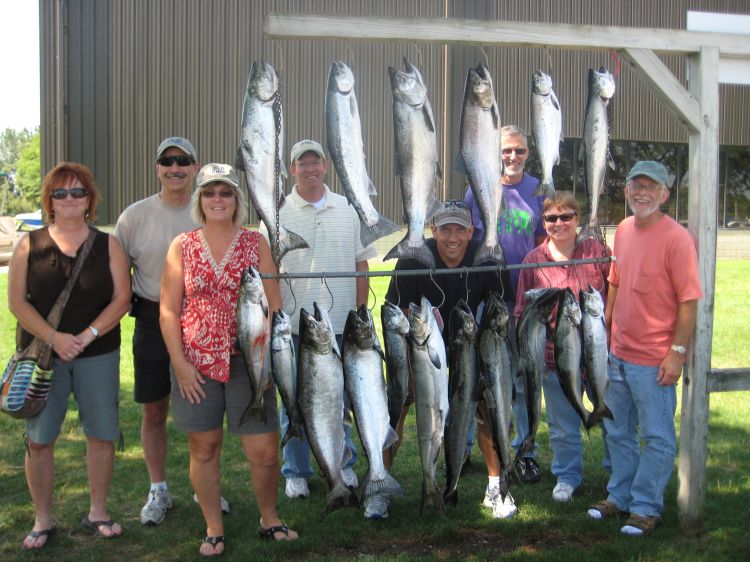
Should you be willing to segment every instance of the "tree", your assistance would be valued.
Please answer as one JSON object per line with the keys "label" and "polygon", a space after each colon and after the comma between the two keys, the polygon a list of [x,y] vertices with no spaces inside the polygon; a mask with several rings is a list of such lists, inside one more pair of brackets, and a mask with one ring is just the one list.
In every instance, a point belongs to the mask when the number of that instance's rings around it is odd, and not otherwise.
{"label": "tree", "polygon": [[38,127],[32,135],[26,128],[18,132],[12,129],[6,129],[0,136],[0,171],[8,173],[9,188],[5,202],[4,213],[10,215],[37,210],[40,206],[41,176],[40,151],[40,133]]}

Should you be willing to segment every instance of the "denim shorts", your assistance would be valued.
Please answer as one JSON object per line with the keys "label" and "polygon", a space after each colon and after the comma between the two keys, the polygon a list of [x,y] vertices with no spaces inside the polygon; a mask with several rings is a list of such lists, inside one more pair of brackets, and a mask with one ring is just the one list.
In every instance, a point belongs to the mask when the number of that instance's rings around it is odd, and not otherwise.
{"label": "denim shorts", "polygon": [[278,431],[279,425],[275,387],[270,388],[264,392],[264,401],[267,420],[265,424],[260,418],[251,417],[240,425],[240,420],[251,399],[251,386],[242,356],[232,356],[230,362],[230,381],[224,384],[204,376],[205,384],[201,387],[207,396],[198,404],[191,404],[181,396],[177,382],[172,371],[172,390],[171,395],[175,427],[180,431],[191,432],[200,432],[211,431],[222,428],[226,414],[227,428],[230,433],[243,435],[268,433]]}
{"label": "denim shorts", "polygon": [[78,409],[78,416],[85,436],[105,441],[116,441],[120,435],[118,417],[119,379],[120,350],[113,351],[91,357],[76,358],[72,361],[53,360],[53,379],[46,405],[38,416],[26,420],[26,431],[30,440],[38,444],[50,444],[58,437],[67,412],[69,396],[72,390]]}

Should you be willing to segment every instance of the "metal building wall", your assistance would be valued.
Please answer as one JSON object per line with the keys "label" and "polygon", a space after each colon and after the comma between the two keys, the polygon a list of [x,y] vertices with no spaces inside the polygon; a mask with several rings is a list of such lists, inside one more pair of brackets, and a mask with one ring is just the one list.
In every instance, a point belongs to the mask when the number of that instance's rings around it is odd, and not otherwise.
{"label": "metal building wall", "polygon": [[[382,213],[398,221],[402,215],[401,196],[394,173],[390,91],[386,66],[399,66],[404,55],[419,66],[426,81],[439,130],[438,138],[445,181],[439,188],[443,197],[459,197],[463,190],[462,177],[449,173],[457,147],[458,123],[467,68],[486,58],[479,47],[303,41],[270,41],[262,35],[263,18],[268,11],[406,17],[453,17],[548,22],[648,27],[684,28],[687,9],[750,14],[750,0],[668,0],[656,3],[646,0],[531,0],[521,3],[504,0],[440,0],[368,2],[339,0],[40,0],[42,55],[42,171],[64,157],[91,165],[106,201],[99,211],[100,223],[113,223],[125,205],[159,190],[154,171],[154,150],[166,135],[183,135],[194,141],[202,162],[234,162],[246,79],[252,60],[271,61],[280,73],[285,115],[285,156],[296,139],[311,137],[324,141],[324,101],[327,73],[332,60],[343,60],[354,69],[370,175],[380,194],[374,201]],[[539,67],[551,72],[563,108],[565,137],[581,136],[587,69],[604,65],[614,71],[615,63],[609,53],[535,49],[485,48],[504,122],[529,126],[529,82],[532,71]],[[617,79],[613,139],[686,141],[685,131],[624,63]],[[722,86],[722,143],[748,145],[750,141],[750,94],[746,87]],[[684,82],[684,61],[679,57],[662,57]],[[338,190],[335,174],[331,170],[328,183]]]}

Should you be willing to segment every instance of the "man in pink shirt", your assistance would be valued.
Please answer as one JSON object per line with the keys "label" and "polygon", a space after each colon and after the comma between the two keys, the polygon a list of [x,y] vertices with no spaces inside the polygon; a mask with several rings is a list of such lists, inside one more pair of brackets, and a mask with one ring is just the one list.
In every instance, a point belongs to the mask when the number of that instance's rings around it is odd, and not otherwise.
{"label": "man in pink shirt", "polygon": [[612,474],[607,487],[609,497],[588,509],[589,518],[596,519],[630,513],[621,533],[632,536],[648,534],[660,522],[665,488],[671,476],[677,447],[674,419],[676,408],[676,384],[680,376],[696,321],[697,300],[703,296],[698,273],[695,242],[686,230],[659,209],[669,198],[668,174],[664,165],[654,161],[638,161],[629,172],[624,192],[633,215],[622,221],[616,231],[614,250],[616,261],[610,271],[608,299],[605,320],[610,332],[610,384],[605,400],[615,419],[605,421],[607,441],[612,463]]}

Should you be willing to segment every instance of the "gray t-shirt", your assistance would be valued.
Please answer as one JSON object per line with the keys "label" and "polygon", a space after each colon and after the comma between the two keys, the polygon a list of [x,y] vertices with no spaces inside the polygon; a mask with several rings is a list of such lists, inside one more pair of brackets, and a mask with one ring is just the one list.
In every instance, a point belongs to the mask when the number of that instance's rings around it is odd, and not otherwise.
{"label": "gray t-shirt", "polygon": [[189,202],[185,207],[177,208],[164,204],[158,193],[130,205],[119,217],[115,229],[115,235],[121,244],[133,269],[133,291],[138,295],[148,300],[159,301],[160,295],[161,279],[168,250],[175,237],[198,226],[192,219]]}

